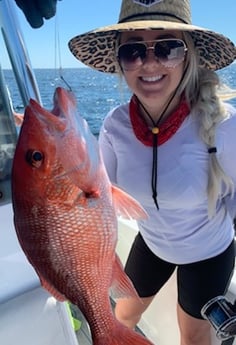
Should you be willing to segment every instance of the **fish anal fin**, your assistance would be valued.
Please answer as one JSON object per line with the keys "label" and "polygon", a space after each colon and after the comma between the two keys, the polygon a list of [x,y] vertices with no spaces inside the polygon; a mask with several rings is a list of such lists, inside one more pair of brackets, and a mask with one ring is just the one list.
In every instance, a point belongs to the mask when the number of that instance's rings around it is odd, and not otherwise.
{"label": "fish anal fin", "polygon": [[118,214],[127,219],[137,219],[135,220],[142,219],[147,219],[147,216],[148,217],[146,212],[139,203],[138,201],[137,201],[132,197],[124,191],[117,187],[113,185],[112,186],[112,191],[113,201]]}
{"label": "fish anal fin", "polygon": [[115,260],[113,266],[113,278],[111,290],[111,294],[113,298],[119,298],[130,297],[138,299],[140,299],[131,281],[124,271],[123,266],[119,258],[116,253]]}
{"label": "fish anal fin", "polygon": [[40,277],[40,281],[43,288],[45,289],[54,297],[59,301],[62,302],[66,301],[66,297],[62,294],[53,286],[44,279],[45,278]]}

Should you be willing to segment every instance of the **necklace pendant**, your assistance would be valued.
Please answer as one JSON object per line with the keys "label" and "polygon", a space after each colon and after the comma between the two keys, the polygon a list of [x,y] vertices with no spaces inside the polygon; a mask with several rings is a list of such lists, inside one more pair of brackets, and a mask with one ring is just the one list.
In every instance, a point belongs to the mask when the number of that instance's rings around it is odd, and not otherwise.
{"label": "necklace pendant", "polygon": [[152,130],[153,135],[154,134],[158,134],[159,132],[159,128],[157,127],[153,127]]}

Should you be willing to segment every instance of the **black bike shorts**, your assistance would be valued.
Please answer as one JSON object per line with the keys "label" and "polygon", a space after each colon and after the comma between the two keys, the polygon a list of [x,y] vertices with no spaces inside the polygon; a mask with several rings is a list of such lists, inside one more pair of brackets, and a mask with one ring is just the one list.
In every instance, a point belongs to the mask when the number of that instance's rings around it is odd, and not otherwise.
{"label": "black bike shorts", "polygon": [[234,240],[230,245],[223,253],[215,257],[194,263],[178,265],[164,261],[155,255],[148,247],[139,233],[136,237],[133,244],[125,267],[125,271],[133,283],[140,297],[150,297],[156,294],[168,280],[177,268],[177,282],[178,302],[184,311],[193,317],[202,319],[201,312],[202,307],[211,299],[219,295],[223,295],[227,290],[233,271],[235,259]]}

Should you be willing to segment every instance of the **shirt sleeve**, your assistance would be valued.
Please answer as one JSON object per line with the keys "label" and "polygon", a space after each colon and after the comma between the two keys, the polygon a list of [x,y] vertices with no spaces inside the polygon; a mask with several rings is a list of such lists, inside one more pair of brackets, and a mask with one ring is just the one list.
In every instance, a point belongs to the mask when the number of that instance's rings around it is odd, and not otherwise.
{"label": "shirt sleeve", "polygon": [[216,134],[216,140],[217,152],[219,143],[219,151],[218,158],[221,165],[224,171],[232,180],[236,189],[236,109],[232,107],[229,107],[229,118],[223,122]]}
{"label": "shirt sleeve", "polygon": [[229,195],[228,195],[224,198],[226,207],[230,215],[233,220],[236,218],[236,195],[234,192],[233,196]]}
{"label": "shirt sleeve", "polygon": [[101,128],[99,136],[99,143],[104,163],[106,169],[111,182],[113,183],[117,183],[116,173],[117,171],[117,160],[116,155],[114,150],[114,146],[112,142],[112,134],[111,130],[108,129],[109,125],[109,117],[107,120],[106,118]]}

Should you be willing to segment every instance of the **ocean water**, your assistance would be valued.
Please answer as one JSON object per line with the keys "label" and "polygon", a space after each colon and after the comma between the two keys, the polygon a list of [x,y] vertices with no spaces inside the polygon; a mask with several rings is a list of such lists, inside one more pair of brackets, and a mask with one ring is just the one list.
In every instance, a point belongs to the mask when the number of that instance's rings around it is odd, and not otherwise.
{"label": "ocean water", "polygon": [[[95,71],[87,68],[65,69],[61,71],[63,78],[71,88],[75,95],[77,100],[78,109],[81,115],[88,121],[91,131],[96,135],[98,134],[103,120],[107,113],[114,107],[127,101],[130,97],[130,93],[124,81],[122,82],[118,76]],[[43,105],[47,109],[52,109],[53,94],[57,86],[62,86],[66,88],[68,87],[59,76],[59,72],[53,69],[34,69]],[[23,112],[24,108],[18,89],[16,85],[14,76],[12,70],[5,70],[4,73],[5,80],[9,89],[15,111],[19,112]]]}
{"label": "ocean water", "polygon": [[[127,101],[130,97],[130,93],[124,81],[121,80],[118,76],[100,72],[86,68],[71,69],[65,69],[60,72],[63,78],[70,86],[76,97],[78,105],[78,109],[82,116],[87,120],[92,131],[96,135],[98,134],[103,120],[107,113],[114,107]],[[58,86],[62,86],[66,87],[66,85],[61,79],[57,70],[53,69],[35,69],[35,74],[38,84],[39,89],[41,94],[42,102],[45,108],[51,109],[54,90]],[[5,70],[4,74],[11,96],[14,108],[17,112],[24,112],[24,107],[16,85],[14,76],[12,70]],[[236,64],[232,64],[232,65],[218,72],[223,83],[227,84],[231,88],[236,89]],[[229,100],[229,102],[236,106],[236,98]]]}

